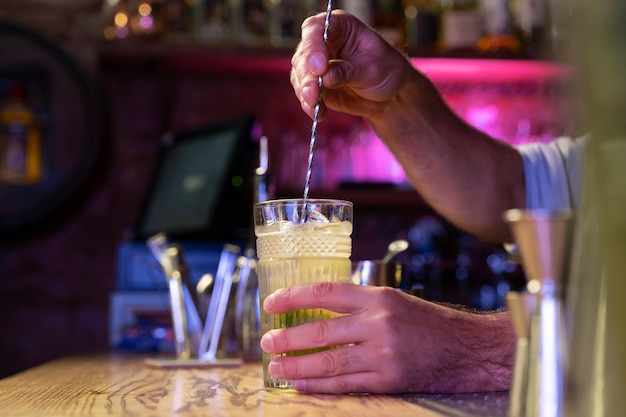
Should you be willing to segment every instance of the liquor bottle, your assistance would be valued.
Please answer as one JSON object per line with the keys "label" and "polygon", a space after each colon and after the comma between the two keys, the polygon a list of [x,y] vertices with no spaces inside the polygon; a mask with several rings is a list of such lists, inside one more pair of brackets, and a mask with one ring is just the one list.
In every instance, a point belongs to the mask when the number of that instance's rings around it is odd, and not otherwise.
{"label": "liquor bottle", "polygon": [[264,6],[263,0],[229,0],[232,5],[240,4],[238,7],[232,6],[237,12],[237,19],[241,21],[238,25],[241,32],[238,36],[238,42],[248,45],[259,45],[266,41],[268,32],[268,14]]}
{"label": "liquor bottle", "polygon": [[404,12],[402,0],[375,0],[374,4],[372,22],[374,28],[379,32],[382,37],[395,46],[403,46],[405,39],[405,25]]}
{"label": "liquor bottle", "polygon": [[342,0],[339,4],[340,8],[350,13],[358,18],[364,23],[371,26],[373,23],[373,4],[371,0]]}
{"label": "liquor bottle", "polygon": [[495,52],[499,51],[518,52],[521,50],[521,42],[515,34],[510,6],[510,0],[481,0],[481,9],[483,25],[483,36],[479,39],[477,47],[480,52]]}
{"label": "liquor bottle", "polygon": [[268,20],[268,28],[270,45],[275,47],[294,46],[298,43],[300,36],[301,25],[305,18],[315,13],[323,11],[320,7],[318,0],[264,0],[264,5],[267,12]]}
{"label": "liquor bottle", "polygon": [[196,15],[199,20],[198,24],[199,30],[200,38],[211,42],[220,43],[226,41],[232,41],[234,37],[233,28],[235,20],[233,16],[233,11],[226,0],[204,0],[199,2]]}
{"label": "liquor bottle", "polygon": [[194,7],[193,18],[195,30],[200,39],[216,43],[221,43],[225,41],[235,44],[255,45],[263,43],[267,34],[268,17],[265,8],[264,0],[198,0]]}
{"label": "liquor bottle", "polygon": [[522,43],[524,49],[534,55],[543,55],[548,43],[549,19],[548,1],[544,0],[511,0],[512,6],[513,21]]}
{"label": "liquor bottle", "polygon": [[41,132],[37,122],[36,115],[26,103],[23,83],[15,82],[11,86],[8,103],[0,110],[0,181],[17,184],[29,184],[38,182],[41,177],[42,167],[41,144]]}
{"label": "liquor bottle", "polygon": [[437,43],[439,32],[439,17],[440,9],[438,0],[403,0],[405,20],[405,33],[407,46],[434,45]]}
{"label": "liquor bottle", "polygon": [[481,18],[477,0],[441,0],[440,43],[441,48],[445,50],[476,49],[477,43],[482,34]]}

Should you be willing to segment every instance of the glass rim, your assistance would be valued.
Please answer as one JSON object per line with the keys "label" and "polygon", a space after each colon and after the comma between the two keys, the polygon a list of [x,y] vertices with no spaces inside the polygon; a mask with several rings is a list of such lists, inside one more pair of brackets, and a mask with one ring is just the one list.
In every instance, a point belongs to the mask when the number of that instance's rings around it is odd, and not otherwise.
{"label": "glass rim", "polygon": [[296,204],[300,205],[306,203],[308,205],[324,204],[342,206],[346,206],[353,207],[353,203],[350,201],[341,199],[323,198],[309,198],[305,199],[301,197],[297,198],[285,198],[269,200],[264,201],[255,203],[254,207],[274,206],[290,204]]}

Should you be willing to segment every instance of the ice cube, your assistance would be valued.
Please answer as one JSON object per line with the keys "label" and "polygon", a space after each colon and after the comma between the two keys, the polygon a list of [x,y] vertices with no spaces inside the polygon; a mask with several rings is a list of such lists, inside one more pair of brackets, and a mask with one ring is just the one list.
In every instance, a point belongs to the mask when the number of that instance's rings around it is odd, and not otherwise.
{"label": "ice cube", "polygon": [[320,212],[314,209],[312,205],[307,205],[305,206],[299,206],[293,211],[291,215],[292,221],[294,225],[310,223],[331,223],[326,216]]}
{"label": "ice cube", "polygon": [[307,217],[306,222],[326,223],[330,223],[330,221],[320,212],[315,210],[311,210],[311,211],[307,213]]}

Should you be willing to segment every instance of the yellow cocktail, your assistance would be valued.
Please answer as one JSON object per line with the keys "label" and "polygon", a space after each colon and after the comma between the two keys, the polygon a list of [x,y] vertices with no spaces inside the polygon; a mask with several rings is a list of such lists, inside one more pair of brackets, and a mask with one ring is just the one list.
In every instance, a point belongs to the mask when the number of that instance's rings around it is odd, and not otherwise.
{"label": "yellow cocktail", "polygon": [[[352,203],[338,200],[321,200],[307,199],[306,204],[300,200],[274,200],[256,204],[254,213],[257,242],[259,293],[261,304],[268,295],[280,288],[306,283],[321,282],[350,282],[351,270],[351,261]],[[335,313],[322,309],[308,309],[273,315],[261,311],[261,320],[262,334],[272,329],[289,327],[334,316]],[[272,359],[277,356],[263,352],[264,383],[266,387],[277,388],[292,388],[291,381],[272,378],[267,371],[267,366]],[[289,352],[287,355],[311,354],[314,350]]]}

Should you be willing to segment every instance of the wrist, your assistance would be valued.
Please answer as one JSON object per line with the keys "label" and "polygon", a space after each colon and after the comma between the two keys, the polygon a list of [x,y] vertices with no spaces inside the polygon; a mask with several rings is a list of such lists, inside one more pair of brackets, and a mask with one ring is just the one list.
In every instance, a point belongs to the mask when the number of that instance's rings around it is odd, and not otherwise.
{"label": "wrist", "polygon": [[449,352],[452,357],[446,360],[456,360],[459,365],[456,370],[452,370],[456,375],[452,377],[470,391],[498,391],[510,389],[515,352],[516,339],[507,311],[484,313],[464,311],[459,311],[458,318],[450,320],[451,336],[455,339]]}
{"label": "wrist", "polygon": [[416,128],[424,129],[433,123],[433,117],[439,118],[447,113],[442,111],[446,106],[433,83],[423,74],[414,68],[408,59],[406,65],[406,70],[393,76],[400,81],[396,91],[376,112],[372,112],[367,118],[374,128],[383,132],[395,133],[399,130],[407,130],[415,132]]}

